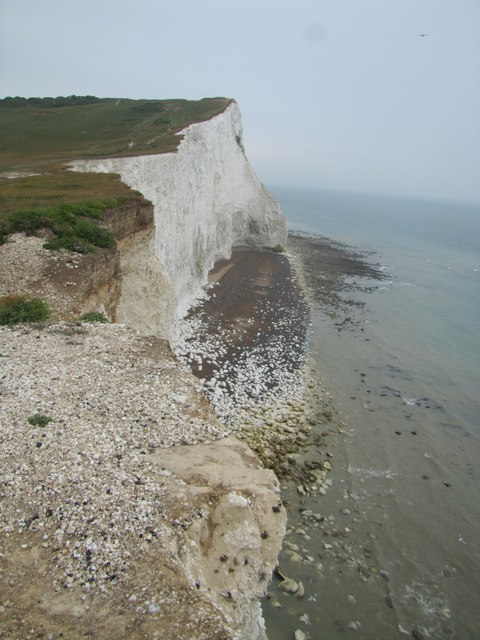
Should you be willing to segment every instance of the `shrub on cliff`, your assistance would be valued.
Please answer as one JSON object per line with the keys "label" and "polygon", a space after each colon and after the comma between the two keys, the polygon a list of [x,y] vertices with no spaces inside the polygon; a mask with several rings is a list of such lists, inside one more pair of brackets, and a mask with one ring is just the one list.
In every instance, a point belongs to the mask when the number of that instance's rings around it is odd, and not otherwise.
{"label": "shrub on cliff", "polygon": [[109,321],[105,314],[101,312],[88,312],[80,316],[78,320],[82,322],[93,322],[108,323]]}
{"label": "shrub on cliff", "polygon": [[117,204],[115,200],[110,199],[96,202],[89,201],[76,204],[62,204],[45,208],[17,211],[9,213],[4,219],[0,233],[4,238],[11,233],[20,232],[32,235],[41,229],[50,229],[56,237],[46,242],[43,247],[51,250],[66,249],[81,253],[94,251],[95,247],[106,248],[114,246],[115,241],[112,233],[89,219],[100,219],[104,210]]}
{"label": "shrub on cliff", "polygon": [[43,428],[47,426],[50,421],[51,423],[52,419],[51,418],[42,414],[36,414],[27,418],[28,423],[34,426],[42,427]]}
{"label": "shrub on cliff", "polygon": [[74,106],[94,104],[106,101],[93,96],[80,96],[72,95],[65,97],[61,96],[55,97],[48,97],[44,98],[36,97],[26,98],[17,96],[15,97],[8,96],[0,100],[0,108],[10,108],[30,106],[37,106],[41,108],[55,108],[69,106]]}
{"label": "shrub on cliff", "polygon": [[0,325],[11,325],[24,322],[42,322],[48,319],[50,315],[50,310],[46,302],[39,298],[28,299],[23,296],[10,295],[0,299]]}

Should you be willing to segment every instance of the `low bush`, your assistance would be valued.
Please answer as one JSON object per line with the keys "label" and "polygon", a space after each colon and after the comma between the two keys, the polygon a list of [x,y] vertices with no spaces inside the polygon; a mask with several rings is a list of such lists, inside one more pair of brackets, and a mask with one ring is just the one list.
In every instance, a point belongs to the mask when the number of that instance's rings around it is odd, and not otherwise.
{"label": "low bush", "polygon": [[17,232],[22,232],[31,236],[41,229],[50,229],[57,237],[45,242],[44,247],[50,250],[66,249],[81,253],[94,252],[95,247],[106,248],[114,246],[115,242],[113,234],[107,229],[94,223],[90,219],[100,219],[105,209],[116,205],[116,200],[109,199],[96,202],[90,201],[73,205],[69,204],[62,204],[46,208],[17,211],[8,214],[2,222],[0,230],[0,243],[5,240],[7,235]]}
{"label": "low bush", "polygon": [[82,322],[93,322],[108,323],[109,321],[105,314],[101,312],[88,312],[80,316],[78,320]]}
{"label": "low bush", "polygon": [[23,296],[16,296],[13,295],[0,298],[0,325],[11,325],[26,322],[42,322],[48,319],[50,315],[50,310],[47,303],[43,300],[39,298],[28,299]]}
{"label": "low bush", "polygon": [[36,414],[27,418],[28,422],[33,426],[44,427],[46,427],[48,423],[52,421],[53,420],[49,417],[41,414]]}

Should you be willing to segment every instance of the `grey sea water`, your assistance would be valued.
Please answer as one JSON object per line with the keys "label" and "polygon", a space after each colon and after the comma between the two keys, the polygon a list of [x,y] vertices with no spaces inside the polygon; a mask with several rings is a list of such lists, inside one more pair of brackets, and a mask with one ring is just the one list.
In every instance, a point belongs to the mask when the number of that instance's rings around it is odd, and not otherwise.
{"label": "grey sea water", "polygon": [[[343,325],[321,304],[312,303],[310,349],[319,380],[330,397],[341,432],[328,436],[332,458],[331,485],[325,496],[298,496],[291,486],[285,495],[290,511],[290,527],[281,561],[283,570],[305,584],[304,598],[278,594],[264,605],[269,640],[290,639],[297,628],[313,639],[352,637],[385,640],[404,637],[474,639],[480,635],[480,206],[369,195],[272,187],[293,229],[322,234],[368,253],[368,259],[379,264],[386,277],[370,291],[360,290],[353,294],[363,305],[353,310],[354,321]],[[311,525],[310,513],[320,516]]]}

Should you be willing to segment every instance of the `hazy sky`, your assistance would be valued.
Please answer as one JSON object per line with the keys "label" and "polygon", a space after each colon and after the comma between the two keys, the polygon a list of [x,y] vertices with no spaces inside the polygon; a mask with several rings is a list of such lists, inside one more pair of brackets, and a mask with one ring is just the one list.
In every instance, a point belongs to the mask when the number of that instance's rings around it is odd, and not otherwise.
{"label": "hazy sky", "polygon": [[480,0],[0,0],[0,96],[47,96],[88,94],[107,97],[199,99],[208,96],[235,97],[242,111],[247,155],[261,180],[270,185],[296,185],[480,201]]}

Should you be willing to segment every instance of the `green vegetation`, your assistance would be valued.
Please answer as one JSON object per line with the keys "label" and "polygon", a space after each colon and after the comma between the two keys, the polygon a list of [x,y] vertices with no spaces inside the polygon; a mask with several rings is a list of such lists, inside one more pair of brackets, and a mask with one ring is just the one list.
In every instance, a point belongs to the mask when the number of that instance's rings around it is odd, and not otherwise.
{"label": "green vegetation", "polygon": [[101,99],[93,96],[77,96],[74,95],[66,97],[48,98],[30,97],[32,98],[14,97],[16,98],[8,97],[3,100],[3,106],[12,108],[20,106],[32,105],[36,105],[44,107],[58,107],[91,104],[101,102]]}
{"label": "green vegetation", "polygon": [[0,181],[0,218],[9,213],[23,210],[44,208],[60,204],[75,204],[96,203],[103,201],[112,200],[111,204],[120,204],[124,202],[135,200],[146,202],[141,194],[133,191],[120,181],[120,177],[116,174],[90,173],[79,173],[63,170],[59,167],[51,167],[50,172],[43,175],[35,175]]}
{"label": "green vegetation", "polygon": [[101,312],[88,312],[80,316],[78,320],[82,322],[93,322],[108,323],[109,321],[105,314]]}
{"label": "green vegetation", "polygon": [[236,141],[242,152],[245,153],[245,151],[242,138],[241,136],[237,134],[236,137]]}
{"label": "green vegetation", "polygon": [[33,426],[43,427],[42,428],[46,427],[48,423],[52,421],[53,420],[49,417],[41,414],[36,414],[27,418],[28,422]]}
{"label": "green vegetation", "polygon": [[44,248],[52,250],[66,249],[80,253],[94,252],[95,247],[108,248],[114,246],[115,241],[111,232],[88,219],[92,218],[96,219],[100,218],[104,210],[117,204],[115,200],[88,202],[73,204],[61,204],[45,208],[17,211],[7,214],[0,222],[0,245],[10,233],[23,232],[30,236],[40,229],[50,229],[55,236],[44,244]]}
{"label": "green vegetation", "polygon": [[181,138],[177,133],[190,124],[206,120],[222,112],[230,104],[230,100],[223,98],[207,98],[199,101],[177,100],[138,100],[107,98],[98,98],[91,96],[72,96],[53,98],[30,98],[8,97],[0,101],[0,127],[2,131],[2,141],[0,145],[0,171],[46,166],[54,162],[62,162],[77,158],[135,155],[175,151]]}
{"label": "green vegetation", "polygon": [[42,176],[32,176],[10,180],[0,183],[0,244],[5,242],[9,234],[19,232],[34,234],[40,229],[49,229],[55,237],[49,240],[44,246],[51,250],[63,248],[83,253],[92,251],[97,247],[110,247],[114,245],[114,239],[111,233],[93,221],[101,219],[104,211],[108,208],[115,207],[127,202],[137,201],[143,204],[147,203],[139,192],[134,192],[119,180],[119,176],[115,174],[76,173],[67,171],[59,171]]}
{"label": "green vegetation", "polygon": [[231,101],[224,98],[209,98],[199,101],[177,100],[136,100],[105,98],[90,96],[69,96],[53,98],[32,98],[8,97],[0,100],[0,129],[2,133],[0,144],[0,244],[4,243],[9,234],[19,231],[32,234],[43,228],[49,229],[52,236],[44,246],[51,250],[64,248],[82,253],[92,251],[96,247],[110,247],[114,245],[113,235],[93,221],[101,218],[104,210],[132,200],[146,203],[142,195],[121,183],[117,174],[76,173],[64,170],[64,163],[77,158],[86,158],[137,155],[175,151],[181,139],[180,131],[190,124],[206,120],[225,110]]}
{"label": "green vegetation", "polygon": [[48,319],[50,315],[50,310],[46,302],[39,298],[29,299],[22,296],[9,295],[0,299],[0,325],[11,325],[24,322],[42,322]]}

